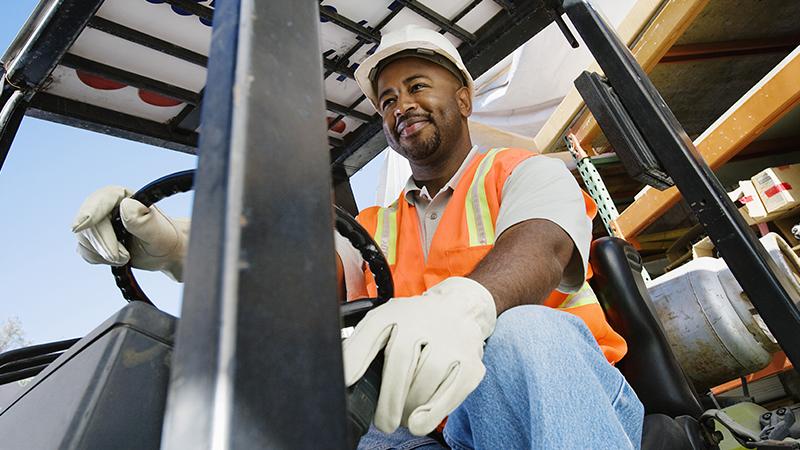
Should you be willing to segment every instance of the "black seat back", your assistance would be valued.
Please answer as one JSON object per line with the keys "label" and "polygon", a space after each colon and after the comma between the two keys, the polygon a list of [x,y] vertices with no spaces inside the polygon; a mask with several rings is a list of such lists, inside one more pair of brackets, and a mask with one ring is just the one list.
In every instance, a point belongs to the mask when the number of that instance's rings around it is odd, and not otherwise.
{"label": "black seat back", "polygon": [[591,283],[611,326],[624,337],[628,345],[628,353],[617,365],[644,405],[646,414],[665,414],[671,417],[687,415],[697,418],[702,412],[702,408],[692,387],[672,352],[657,316],[641,275],[642,263],[640,255],[626,241],[616,238],[601,238],[592,243],[590,261],[594,274]]}

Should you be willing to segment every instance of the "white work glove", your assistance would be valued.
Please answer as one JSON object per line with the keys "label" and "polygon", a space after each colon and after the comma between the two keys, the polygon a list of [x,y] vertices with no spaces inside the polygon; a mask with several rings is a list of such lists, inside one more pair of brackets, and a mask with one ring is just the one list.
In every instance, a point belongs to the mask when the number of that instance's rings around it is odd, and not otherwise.
{"label": "white work glove", "polygon": [[496,307],[491,293],[478,282],[467,278],[451,277],[430,288],[421,296],[393,299],[369,312],[356,327],[353,335],[343,342],[343,349],[346,385],[350,386],[361,378],[378,352],[385,347],[382,381],[374,422],[376,427],[386,433],[394,432],[399,425],[407,426],[414,435],[427,435],[476,388],[484,376],[485,368],[482,362],[484,342],[493,332],[496,321]]}
{"label": "white work glove", "polygon": [[[190,222],[188,218],[176,219],[169,218],[154,206],[148,208],[138,201],[128,198],[132,194],[128,189],[118,186],[107,186],[91,194],[81,206],[71,227],[78,240],[78,253],[88,262],[94,264],[124,265],[130,261],[133,267],[153,271],[160,270],[177,281],[182,281],[183,262],[188,244]],[[110,213],[118,203],[120,207],[120,214],[123,225],[132,235],[130,244],[131,248],[127,249],[117,240],[110,221]]]}

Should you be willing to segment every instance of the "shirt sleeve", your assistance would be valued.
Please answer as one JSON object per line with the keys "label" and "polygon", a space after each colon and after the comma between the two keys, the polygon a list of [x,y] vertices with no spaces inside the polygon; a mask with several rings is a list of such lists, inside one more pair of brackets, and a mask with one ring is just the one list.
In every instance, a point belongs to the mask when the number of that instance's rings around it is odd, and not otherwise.
{"label": "shirt sleeve", "polygon": [[364,272],[364,261],[361,255],[350,242],[336,231],[334,232],[336,250],[342,262],[348,301],[359,298],[368,297]]}
{"label": "shirt sleeve", "polygon": [[498,237],[506,230],[516,224],[531,219],[543,219],[551,221],[563,229],[569,236],[577,249],[567,267],[557,290],[566,293],[575,292],[582,286],[585,277],[592,234],[591,220],[587,217],[582,193],[577,182],[562,161],[544,156],[535,156],[527,159],[520,163],[508,177],[503,187],[501,204],[496,225],[496,231]]}

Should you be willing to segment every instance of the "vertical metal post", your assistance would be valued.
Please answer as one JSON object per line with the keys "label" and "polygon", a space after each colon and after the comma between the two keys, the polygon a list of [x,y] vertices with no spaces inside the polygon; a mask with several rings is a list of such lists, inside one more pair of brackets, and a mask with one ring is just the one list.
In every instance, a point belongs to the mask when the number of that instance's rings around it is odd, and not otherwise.
{"label": "vertical metal post", "polygon": [[6,81],[4,71],[0,68],[0,111],[0,168],[1,170],[9,151],[14,138],[23,118],[28,102],[24,92],[13,87]]}
{"label": "vertical metal post", "polygon": [[701,222],[727,264],[795,367],[800,367],[800,312],[788,292],[788,282],[753,234],[656,89],[627,48],[587,0],[564,0],[563,6],[569,18],[604,72],[610,84],[637,127]]}
{"label": "vertical metal post", "polygon": [[332,166],[333,170],[333,180],[334,198],[335,204],[354,216],[358,215],[358,209],[352,189],[349,178],[344,170],[336,166]]}
{"label": "vertical metal post", "polygon": [[2,167],[25,112],[33,94],[41,87],[68,49],[73,44],[88,22],[103,2],[103,0],[48,0],[39,2],[23,28],[0,59],[0,169]]}
{"label": "vertical metal post", "polygon": [[322,64],[318,48],[318,4],[314,2],[244,0],[219,2],[215,14],[207,84],[203,107],[198,170],[182,314],[179,324],[162,443],[166,449],[204,448],[344,448],[346,440],[345,401],[332,233],[331,182],[325,132]]}

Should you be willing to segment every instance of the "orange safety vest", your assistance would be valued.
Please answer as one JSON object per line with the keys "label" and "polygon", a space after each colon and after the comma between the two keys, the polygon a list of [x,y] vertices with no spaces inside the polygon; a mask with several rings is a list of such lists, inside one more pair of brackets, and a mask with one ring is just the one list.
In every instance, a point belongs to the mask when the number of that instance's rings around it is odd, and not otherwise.
{"label": "orange safety vest", "polygon": [[[405,192],[389,207],[370,207],[361,212],[357,219],[372,235],[386,256],[392,272],[396,297],[418,296],[429,288],[448,277],[469,275],[495,244],[495,226],[502,199],[502,190],[507,178],[519,163],[537,154],[522,149],[496,148],[485,154],[475,156],[464,172],[455,189],[433,237],[426,262],[424,256],[418,216],[414,206],[405,200]],[[579,291],[571,294],[553,291],[543,304],[572,313],[583,319],[596,339],[606,358],[613,364],[620,360],[628,348],[623,338],[612,329],[605,319],[604,313],[589,285],[585,283]],[[371,298],[377,295],[376,285],[369,270],[365,270],[368,294]],[[586,213],[592,219],[598,210],[592,199],[584,192]],[[591,267],[586,278],[591,277]]]}

